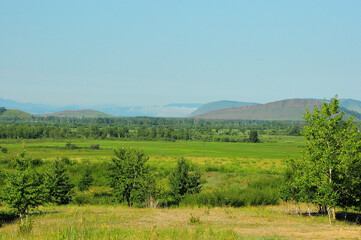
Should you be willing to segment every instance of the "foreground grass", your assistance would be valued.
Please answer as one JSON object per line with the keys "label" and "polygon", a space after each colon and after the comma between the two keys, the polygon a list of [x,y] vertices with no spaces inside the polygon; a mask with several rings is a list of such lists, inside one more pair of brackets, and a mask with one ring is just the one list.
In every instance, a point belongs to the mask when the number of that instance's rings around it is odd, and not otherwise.
{"label": "foreground grass", "polygon": [[[347,224],[343,222],[337,222],[330,227],[326,216],[309,217],[293,214],[289,214],[284,205],[264,207],[227,208],[201,208],[139,209],[115,206],[85,206],[45,207],[41,208],[42,213],[33,216],[33,230],[29,235],[18,236],[18,221],[0,227],[0,239],[125,239],[342,239],[361,239],[361,226]],[[191,216],[200,221],[191,224]]]}

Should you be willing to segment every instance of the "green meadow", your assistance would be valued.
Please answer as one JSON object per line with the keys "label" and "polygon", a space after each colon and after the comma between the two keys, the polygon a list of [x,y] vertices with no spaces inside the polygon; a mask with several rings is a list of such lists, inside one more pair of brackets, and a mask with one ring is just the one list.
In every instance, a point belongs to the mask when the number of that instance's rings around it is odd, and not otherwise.
{"label": "green meadow", "polygon": [[[86,140],[77,138],[60,140],[43,139],[29,140],[0,140],[0,145],[8,149],[8,153],[0,153],[0,169],[8,169],[7,161],[24,149],[29,157],[47,162],[66,157],[75,164],[68,166],[71,178],[76,183],[79,179],[79,172],[86,162],[99,169],[95,174],[96,180],[88,192],[80,193],[77,189],[78,199],[68,206],[56,206],[50,205],[42,206],[31,215],[33,228],[29,234],[19,235],[18,220],[4,222],[0,230],[0,239],[186,239],[340,239],[359,239],[360,227],[340,221],[335,222],[330,228],[326,216],[306,217],[295,213],[295,205],[279,201],[267,202],[270,195],[258,196],[261,191],[255,191],[252,184],[278,184],[276,180],[282,178],[285,167],[285,158],[290,157],[299,157],[303,144],[303,137],[287,136],[272,136],[262,135],[262,143],[201,142],[187,141],[168,142],[164,141],[120,141],[115,139],[109,140]],[[113,203],[107,199],[110,190],[106,183],[106,174],[104,166],[113,156],[113,149],[123,146],[140,148],[149,158],[148,163],[161,183],[167,185],[169,172],[175,165],[178,159],[182,157],[190,160],[194,168],[199,168],[202,172],[204,183],[202,192],[195,197],[187,198],[177,206],[154,208],[131,208]],[[239,205],[211,205],[207,198],[223,198],[230,202],[240,191],[244,194],[242,207],[229,207]],[[274,185],[262,190],[274,195]],[[100,149],[91,149],[90,145],[99,144]],[[68,142],[77,147],[72,149],[66,147]],[[306,212],[307,206],[301,206]]]}
{"label": "green meadow", "polygon": [[[15,154],[23,149],[34,158],[41,158],[45,160],[54,159],[61,156],[65,156],[79,160],[87,160],[94,161],[108,159],[112,156],[114,148],[121,147],[135,147],[141,149],[151,158],[159,158],[170,157],[174,158],[185,157],[232,158],[274,159],[282,160],[287,156],[295,157],[299,155],[299,150],[303,145],[303,138],[291,136],[264,136],[261,143],[256,144],[252,143],[209,142],[179,141],[174,142],[156,141],[139,141],[109,140],[100,140],[102,139],[91,140],[73,139],[57,140],[37,139],[33,140],[29,139],[19,140],[0,140],[0,145],[8,148],[9,152],[5,155],[0,155],[3,158]],[[69,142],[76,145],[80,149],[68,149],[64,146]],[[101,149],[90,149],[90,145],[99,144]]]}

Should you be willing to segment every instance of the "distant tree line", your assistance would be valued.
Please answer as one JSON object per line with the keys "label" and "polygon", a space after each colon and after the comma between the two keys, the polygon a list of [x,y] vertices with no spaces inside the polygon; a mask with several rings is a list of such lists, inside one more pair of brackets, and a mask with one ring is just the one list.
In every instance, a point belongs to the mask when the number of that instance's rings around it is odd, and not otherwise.
{"label": "distant tree line", "polygon": [[94,139],[117,138],[137,140],[158,140],[173,141],[180,140],[238,142],[247,141],[248,137],[244,137],[249,134],[255,129],[258,134],[281,135],[300,135],[303,125],[299,122],[259,121],[239,121],[188,119],[139,118],[123,118],[109,119],[105,118],[95,119],[78,119],[74,118],[64,119],[51,118],[51,122],[48,118],[46,122],[26,122],[16,121],[9,123],[0,120],[0,138],[5,139],[26,139],[49,138],[55,139],[74,138]]}

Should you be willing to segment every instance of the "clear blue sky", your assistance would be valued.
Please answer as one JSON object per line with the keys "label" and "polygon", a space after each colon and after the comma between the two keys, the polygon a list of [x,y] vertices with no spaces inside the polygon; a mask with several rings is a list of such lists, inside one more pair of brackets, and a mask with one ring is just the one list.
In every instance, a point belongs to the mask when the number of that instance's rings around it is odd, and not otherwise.
{"label": "clear blue sky", "polygon": [[26,102],[53,104],[87,104],[150,105],[174,103],[202,103],[224,99],[241,101],[266,102],[290,98],[329,98],[337,94],[342,98],[352,98],[361,100],[361,1],[302,0],[298,1],[259,1],[255,0],[245,1],[195,1],[132,1],[50,1],[27,1],[1,0],[0,5],[0,97]]}

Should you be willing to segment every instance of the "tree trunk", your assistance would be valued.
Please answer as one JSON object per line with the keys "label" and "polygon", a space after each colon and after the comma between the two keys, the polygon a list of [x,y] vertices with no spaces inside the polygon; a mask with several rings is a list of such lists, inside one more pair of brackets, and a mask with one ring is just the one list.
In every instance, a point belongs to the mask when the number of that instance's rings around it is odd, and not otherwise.
{"label": "tree trunk", "polygon": [[332,214],[333,220],[336,220],[336,216],[335,209],[333,206],[332,210]]}
{"label": "tree trunk", "polygon": [[331,217],[331,211],[330,207],[327,207],[327,210],[329,221],[330,226],[332,224]]}

